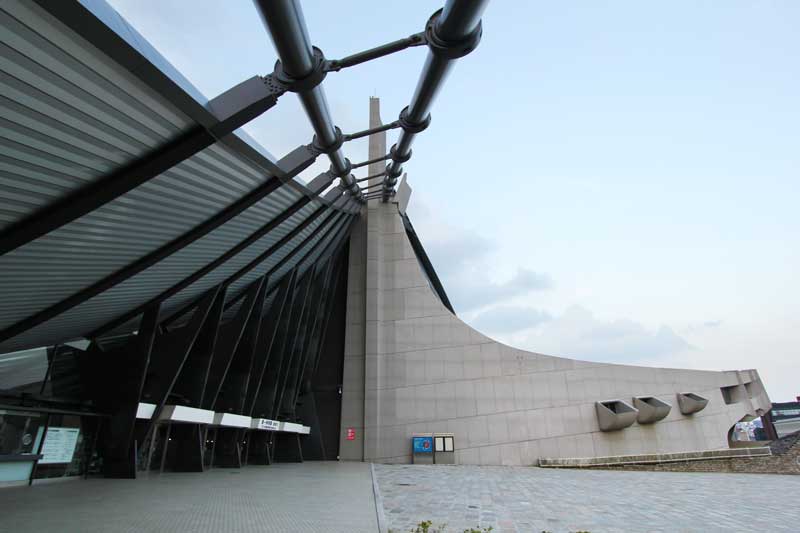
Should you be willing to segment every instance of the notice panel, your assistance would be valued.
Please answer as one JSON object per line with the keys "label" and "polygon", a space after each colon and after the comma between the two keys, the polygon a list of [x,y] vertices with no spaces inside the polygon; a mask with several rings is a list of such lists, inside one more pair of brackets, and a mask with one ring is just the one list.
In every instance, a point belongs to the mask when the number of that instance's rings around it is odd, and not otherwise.
{"label": "notice panel", "polygon": [[420,453],[433,453],[433,436],[413,436],[413,453],[417,454]]}
{"label": "notice panel", "polygon": [[80,432],[80,428],[48,427],[42,450],[42,458],[38,463],[43,464],[71,463],[74,454]]}

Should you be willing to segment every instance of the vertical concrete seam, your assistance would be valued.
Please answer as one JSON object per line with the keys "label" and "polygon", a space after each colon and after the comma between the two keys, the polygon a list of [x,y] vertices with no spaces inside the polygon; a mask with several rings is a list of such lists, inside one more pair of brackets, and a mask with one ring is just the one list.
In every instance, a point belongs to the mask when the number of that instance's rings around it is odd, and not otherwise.
{"label": "vertical concrete seam", "polygon": [[370,463],[370,470],[372,479],[374,498],[376,509],[376,515],[379,533],[388,533],[388,527],[380,491],[374,467],[374,463]]}

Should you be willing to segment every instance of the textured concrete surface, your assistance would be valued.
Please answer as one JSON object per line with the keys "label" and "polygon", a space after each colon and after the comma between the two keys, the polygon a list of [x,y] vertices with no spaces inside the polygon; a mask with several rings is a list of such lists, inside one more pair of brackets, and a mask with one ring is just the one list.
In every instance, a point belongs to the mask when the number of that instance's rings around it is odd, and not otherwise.
{"label": "textured concrete surface", "polygon": [[436,524],[447,523],[447,531],[459,532],[468,527],[492,526],[494,533],[516,532],[553,533],[588,531],[592,533],[719,532],[775,532],[800,530],[800,515],[797,511],[797,495],[800,490],[800,479],[794,476],[748,474],[592,471],[554,470],[524,467],[374,465],[389,528],[398,533],[404,533],[421,520],[431,520]]}
{"label": "textured concrete surface", "polygon": [[276,532],[375,533],[378,529],[370,465],[363,463],[309,463],[282,464],[263,467],[251,466],[240,470],[216,469],[203,473],[176,473],[135,480],[93,479],[0,490],[0,532],[56,531],[65,533],[168,532]]}
{"label": "textured concrete surface", "polygon": [[[348,309],[359,309],[358,321],[348,319],[343,398],[343,429],[351,425],[358,428],[355,440],[341,442],[341,457],[356,458],[383,463],[411,463],[410,440],[413,433],[446,432],[454,434],[457,464],[506,465],[534,465],[541,458],[580,458],[728,449],[728,430],[745,416],[759,416],[772,405],[755,370],[725,372],[639,367],[582,361],[524,351],[498,343],[470,327],[447,309],[430,286],[408,238],[395,203],[370,205],[366,212],[366,225],[357,227],[352,234],[365,258],[364,288],[349,284]],[[595,403],[616,399],[631,403],[636,396],[653,397],[672,406],[666,417],[654,423],[633,425],[614,431],[601,431]],[[678,406],[678,394],[693,393],[709,401],[703,409],[687,416]],[[352,405],[349,399],[364,399],[363,405]]]}
{"label": "textured concrete surface", "polygon": [[[772,455],[747,457],[735,457],[724,459],[684,461],[650,464],[609,465],[597,468],[631,470],[641,470],[683,472],[720,472],[743,473],[780,474],[800,475],[800,432],[771,443]],[[729,451],[739,451],[735,449]]]}

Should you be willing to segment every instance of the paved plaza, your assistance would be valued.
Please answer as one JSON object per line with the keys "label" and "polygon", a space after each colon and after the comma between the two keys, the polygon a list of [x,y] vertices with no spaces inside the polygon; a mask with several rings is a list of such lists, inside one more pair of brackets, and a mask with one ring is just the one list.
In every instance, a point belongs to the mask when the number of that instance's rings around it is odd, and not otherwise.
{"label": "paved plaza", "polygon": [[556,470],[516,467],[373,465],[383,509],[377,513],[370,465],[362,463],[311,462],[263,467],[250,466],[240,470],[214,469],[205,473],[175,473],[134,480],[91,479],[0,490],[0,532],[54,531],[66,533],[171,532],[379,533],[379,523],[397,533],[404,533],[421,520],[431,520],[436,524],[447,523],[447,533],[461,533],[466,527],[493,526],[493,532],[559,533],[583,531],[594,533],[623,532],[761,532],[800,531],[800,513],[797,509],[800,476]]}
{"label": "paved plaza", "polygon": [[362,463],[309,462],[301,464],[278,464],[270,466],[249,466],[240,470],[214,469],[204,473],[171,473],[134,480],[93,479],[27,487],[0,489],[0,530],[4,532],[115,533],[170,532],[247,533],[251,532],[284,533],[376,533],[378,528],[370,465]]}
{"label": "paved plaza", "polygon": [[659,532],[759,532],[800,531],[800,512],[798,508],[800,476],[776,475],[556,470],[524,467],[374,465],[387,523],[394,532],[405,533],[420,520],[431,520],[436,524],[447,523],[447,533],[461,533],[466,527],[493,526],[493,532],[564,532],[587,531],[594,533],[627,532],[636,533]]}

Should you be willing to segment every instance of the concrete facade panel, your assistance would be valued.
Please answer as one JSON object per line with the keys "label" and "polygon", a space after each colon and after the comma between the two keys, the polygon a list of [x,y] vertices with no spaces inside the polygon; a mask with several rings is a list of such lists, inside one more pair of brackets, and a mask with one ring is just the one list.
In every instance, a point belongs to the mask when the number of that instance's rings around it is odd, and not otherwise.
{"label": "concrete facade panel", "polygon": [[[396,204],[372,202],[362,214],[361,238],[365,246],[351,246],[351,271],[348,288],[347,347],[343,399],[343,420],[358,421],[358,399],[363,397],[364,457],[343,451],[342,458],[410,463],[409,440],[414,431],[447,431],[455,434],[456,462],[467,464],[535,464],[539,458],[596,457],[612,455],[695,451],[727,448],[727,429],[746,416],[755,416],[771,407],[756,370],[718,372],[640,367],[580,361],[523,351],[499,343],[470,328],[442,304],[416,259]],[[616,431],[600,432],[595,402],[618,400],[631,404],[635,396],[652,396],[677,407],[677,393],[692,393],[710,400],[704,409],[687,416],[674,407],[664,419],[645,425],[634,424]],[[736,402],[727,402],[720,387],[737,387]]]}

